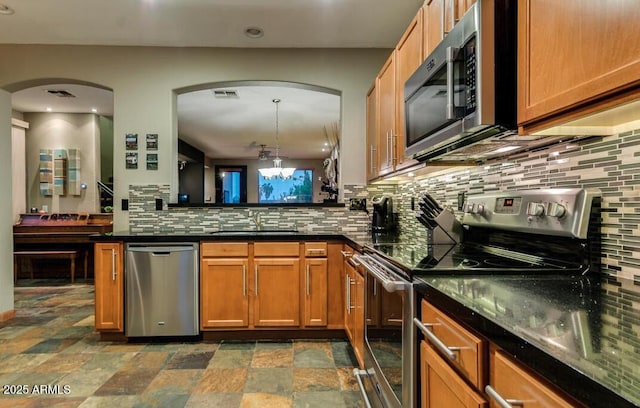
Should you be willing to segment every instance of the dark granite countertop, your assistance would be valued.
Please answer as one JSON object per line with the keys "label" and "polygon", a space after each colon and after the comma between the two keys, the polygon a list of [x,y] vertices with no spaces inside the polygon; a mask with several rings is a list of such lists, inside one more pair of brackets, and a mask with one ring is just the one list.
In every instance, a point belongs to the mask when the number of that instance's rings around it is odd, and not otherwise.
{"label": "dark granite countertop", "polygon": [[529,367],[591,407],[640,406],[640,317],[638,305],[640,301],[640,284],[628,279],[600,276],[507,275],[451,276],[420,276],[415,281],[415,287],[424,297],[496,344]]}
{"label": "dark granite countertop", "polygon": [[341,240],[359,250],[366,245],[371,245],[373,239],[370,232],[320,231],[266,230],[255,231],[249,230],[221,230],[208,232],[181,232],[139,233],[127,231],[117,231],[107,234],[91,236],[92,240],[99,242],[105,242],[116,241],[142,243],[179,242],[224,241],[267,241],[271,240],[290,241],[298,241]]}

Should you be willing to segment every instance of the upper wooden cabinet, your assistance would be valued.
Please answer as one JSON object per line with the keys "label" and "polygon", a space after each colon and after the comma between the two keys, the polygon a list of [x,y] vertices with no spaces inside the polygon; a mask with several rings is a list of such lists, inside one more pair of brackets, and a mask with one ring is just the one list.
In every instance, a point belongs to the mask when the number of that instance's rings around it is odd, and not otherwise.
{"label": "upper wooden cabinet", "polygon": [[384,175],[394,171],[395,159],[393,146],[396,129],[396,69],[395,64],[396,58],[396,53],[394,50],[385,63],[376,80],[377,96],[377,109],[376,113],[378,126],[377,127],[378,136],[377,140],[378,162],[379,175]]}
{"label": "upper wooden cabinet", "polygon": [[405,98],[404,87],[406,81],[420,65],[423,60],[422,52],[423,46],[423,10],[420,9],[402,37],[396,48],[396,93],[396,113],[394,145],[394,154],[396,159],[395,166],[395,170],[417,163],[414,160],[405,160],[405,147],[406,143],[405,128],[405,115],[404,102]]}
{"label": "upper wooden cabinet", "polygon": [[367,114],[366,119],[366,167],[367,181],[377,177],[379,172],[378,146],[377,113],[377,90],[374,80],[374,84],[367,94],[366,101],[366,110]]}
{"label": "upper wooden cabinet", "polygon": [[640,25],[631,23],[640,20],[640,8],[636,0],[602,1],[590,2],[588,7],[580,0],[523,0],[518,2],[518,122],[524,133],[575,118],[577,113],[584,115],[640,95]]}
{"label": "upper wooden cabinet", "polygon": [[423,38],[423,59],[426,59],[446,35],[476,1],[477,0],[428,0],[424,2],[423,10],[423,19],[424,23]]}

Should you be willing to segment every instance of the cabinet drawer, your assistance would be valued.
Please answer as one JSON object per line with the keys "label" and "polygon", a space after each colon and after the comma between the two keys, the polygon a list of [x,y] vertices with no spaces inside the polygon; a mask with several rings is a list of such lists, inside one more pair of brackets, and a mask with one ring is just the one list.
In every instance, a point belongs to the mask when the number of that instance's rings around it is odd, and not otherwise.
{"label": "cabinet drawer", "polygon": [[254,242],[254,257],[271,256],[269,257],[278,256],[292,256],[299,257],[299,250],[300,246],[298,242]]}
{"label": "cabinet drawer", "polygon": [[221,242],[210,242],[201,244],[201,257],[245,257],[249,255],[248,247],[248,243],[244,242],[231,242],[227,243]]}
{"label": "cabinet drawer", "polygon": [[[504,353],[499,350],[492,351],[491,362],[491,373],[490,384],[495,392],[504,399],[521,401],[520,406],[525,408],[530,407],[543,407],[558,408],[581,407],[585,406],[575,401],[570,401],[539,380],[536,376],[510,358]],[[492,406],[497,406],[492,403]]]}
{"label": "cabinet drawer", "polygon": [[453,366],[473,384],[478,388],[482,390],[486,382],[485,370],[487,351],[487,342],[472,333],[454,321],[432,305],[423,300],[422,303],[422,321],[435,336],[443,342],[445,346],[449,347],[455,356],[455,359],[447,359]]}
{"label": "cabinet drawer", "polygon": [[306,242],[304,245],[304,249],[305,257],[326,257],[328,252],[328,247],[326,242]]}

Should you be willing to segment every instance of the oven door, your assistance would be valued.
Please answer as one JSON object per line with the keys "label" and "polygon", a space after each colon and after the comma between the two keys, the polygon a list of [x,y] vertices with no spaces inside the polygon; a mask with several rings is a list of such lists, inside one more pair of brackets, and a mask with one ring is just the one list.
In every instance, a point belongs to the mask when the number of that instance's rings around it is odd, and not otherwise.
{"label": "oven door", "polygon": [[396,275],[378,262],[372,262],[371,256],[357,256],[357,260],[366,268],[364,305],[365,309],[365,343],[364,358],[365,370],[359,370],[358,377],[365,377],[364,386],[370,402],[377,401],[370,405],[388,407],[414,406],[412,383],[414,374],[413,353],[414,344],[413,340],[412,309],[413,305],[411,283]]}

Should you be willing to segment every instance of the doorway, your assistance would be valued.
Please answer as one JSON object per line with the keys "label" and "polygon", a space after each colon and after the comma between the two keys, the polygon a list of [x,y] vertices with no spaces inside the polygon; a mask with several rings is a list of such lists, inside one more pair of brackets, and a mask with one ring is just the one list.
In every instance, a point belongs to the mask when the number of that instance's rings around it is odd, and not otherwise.
{"label": "doorway", "polygon": [[247,203],[247,166],[215,166],[215,203],[221,203],[228,204]]}

